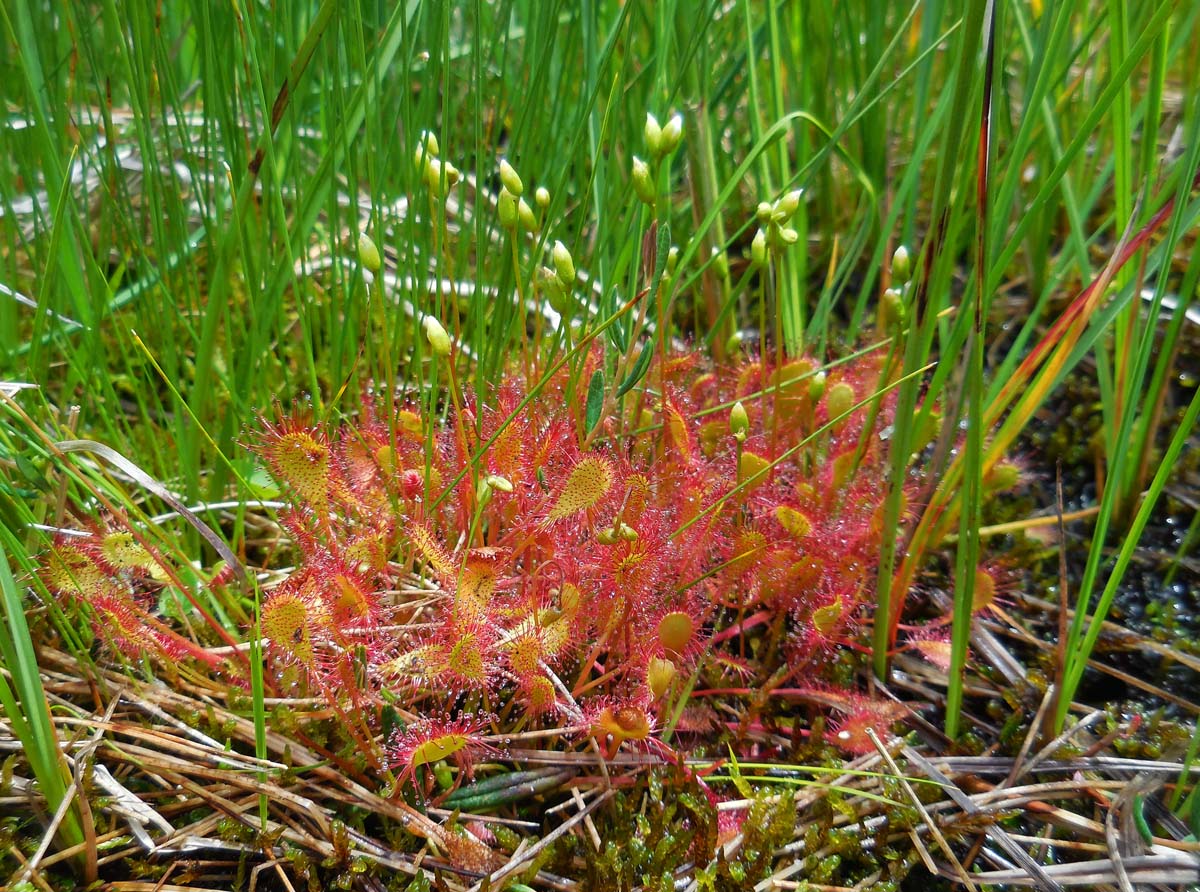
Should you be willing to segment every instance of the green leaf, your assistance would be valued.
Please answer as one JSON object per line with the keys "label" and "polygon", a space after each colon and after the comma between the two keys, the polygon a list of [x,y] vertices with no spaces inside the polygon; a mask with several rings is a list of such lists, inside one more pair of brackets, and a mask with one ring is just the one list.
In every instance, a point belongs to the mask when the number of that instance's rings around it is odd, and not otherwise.
{"label": "green leaf", "polygon": [[735,787],[744,799],[750,799],[754,798],[754,790],[742,774],[732,747],[728,747],[730,756],[728,769],[730,778]]}
{"label": "green leaf", "polygon": [[652,340],[644,345],[630,373],[620,385],[617,392],[618,399],[630,391],[645,375],[649,367],[654,351],[654,344]]}
{"label": "green leaf", "polygon": [[[665,274],[668,257],[671,245],[671,236],[669,224],[664,222],[658,227],[656,246],[656,263],[649,293],[652,297],[657,291]],[[664,321],[659,320],[659,325]]]}
{"label": "green leaf", "polygon": [[25,455],[18,454],[15,459],[17,469],[24,480],[39,490],[46,492],[50,490],[50,486],[38,466]]}
{"label": "green leaf", "polygon": [[1200,797],[1194,790],[1191,799],[1191,809],[1190,807],[1188,822],[1194,838],[1200,839]]}
{"label": "green leaf", "polygon": [[599,422],[604,400],[604,376],[602,370],[598,370],[593,373],[589,383],[586,408],[585,427],[585,433],[590,434]]}
{"label": "green leaf", "polygon": [[1153,835],[1145,814],[1145,797],[1139,794],[1135,796],[1132,805],[1132,816],[1137,830],[1143,841],[1148,845],[1153,845]]}

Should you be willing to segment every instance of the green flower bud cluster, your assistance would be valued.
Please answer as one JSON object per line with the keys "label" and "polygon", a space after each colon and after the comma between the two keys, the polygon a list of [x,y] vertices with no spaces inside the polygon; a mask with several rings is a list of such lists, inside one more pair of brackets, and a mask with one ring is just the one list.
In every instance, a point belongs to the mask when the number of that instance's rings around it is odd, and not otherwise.
{"label": "green flower bud cluster", "polygon": [[[513,166],[505,159],[500,159],[500,166],[501,189],[498,201],[499,220],[502,227],[513,232],[518,228],[536,234],[540,229],[540,225],[531,207],[522,196],[524,191],[523,181]],[[549,204],[549,192],[541,187],[535,194],[535,200],[543,208]]]}
{"label": "green flower bud cluster", "polygon": [[787,225],[800,207],[803,194],[802,190],[794,190],[785,194],[773,203],[769,202],[760,202],[755,213],[760,227],[756,233],[751,245],[751,260],[758,265],[764,265],[768,262],[770,255],[796,244],[799,239],[799,233],[793,228]]}
{"label": "green flower bud cluster", "polygon": [[681,145],[683,134],[683,120],[681,114],[675,113],[666,123],[661,125],[653,114],[648,112],[643,134],[650,159],[649,163],[637,156],[632,157],[632,180],[635,193],[640,200],[650,206],[654,206],[657,198],[657,190],[655,185],[656,175],[663,159],[672,154]]}
{"label": "green flower bud cluster", "polygon": [[439,160],[439,146],[436,136],[430,132],[424,131],[414,153],[414,161],[422,173],[423,178],[432,195],[444,199],[449,192],[461,179],[461,173],[451,162]]}
{"label": "green flower bud cluster", "polygon": [[657,162],[674,152],[682,142],[683,128],[683,118],[677,113],[672,115],[665,125],[660,125],[653,114],[648,113],[644,129],[644,134],[647,148],[653,160]]}
{"label": "green flower bud cluster", "polygon": [[904,325],[906,314],[905,303],[905,293],[911,280],[912,268],[910,256],[907,247],[901,244],[893,254],[891,266],[892,284],[882,294],[877,310],[876,326],[881,334],[896,333]]}
{"label": "green flower bud cluster", "polygon": [[538,274],[538,286],[546,295],[551,307],[562,316],[568,316],[572,305],[571,293],[576,281],[576,268],[570,251],[562,241],[556,240],[551,251],[552,267],[542,266]]}

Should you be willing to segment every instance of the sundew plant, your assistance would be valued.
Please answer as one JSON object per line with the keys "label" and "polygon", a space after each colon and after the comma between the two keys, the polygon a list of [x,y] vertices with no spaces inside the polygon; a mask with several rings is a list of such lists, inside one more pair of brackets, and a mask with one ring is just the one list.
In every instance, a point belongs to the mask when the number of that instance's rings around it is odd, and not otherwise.
{"label": "sundew plant", "polygon": [[1198,379],[1195,296],[1200,292],[1200,73],[1193,47],[1200,8],[1162,2],[816,4],[633,2],[100,4],[19,0],[1,12],[0,233],[0,608],[0,800],[0,883],[18,889],[545,890],[895,889],[933,877],[964,888],[1200,882],[1195,590]]}

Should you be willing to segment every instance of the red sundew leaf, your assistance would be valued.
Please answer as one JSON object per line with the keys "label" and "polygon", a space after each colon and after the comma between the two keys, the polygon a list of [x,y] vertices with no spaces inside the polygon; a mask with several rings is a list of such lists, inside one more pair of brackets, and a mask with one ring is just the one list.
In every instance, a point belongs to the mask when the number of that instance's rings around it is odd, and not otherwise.
{"label": "red sundew leaf", "polygon": [[752,398],[763,390],[765,370],[763,363],[757,360],[746,361],[737,372],[732,394],[738,398]]}
{"label": "red sundew leaf", "polygon": [[333,461],[332,448],[326,433],[303,416],[292,416],[271,424],[264,421],[256,451],[267,464],[273,476],[290,487],[303,502],[322,514],[327,511],[333,486]]}
{"label": "red sundew leaf", "polygon": [[559,707],[554,686],[550,679],[541,675],[527,680],[522,680],[518,689],[519,696],[527,716],[536,717],[556,713]]}
{"label": "red sundew leaf", "polygon": [[342,630],[345,624],[374,626],[379,620],[379,607],[377,595],[361,575],[345,567],[332,568],[328,577],[322,580],[323,586],[335,629]]}
{"label": "red sundew leaf", "polygon": [[760,563],[767,548],[767,539],[760,531],[750,529],[739,532],[734,538],[729,549],[729,554],[726,559],[728,572],[735,576],[747,573]]}
{"label": "red sundew leaf", "polygon": [[390,518],[382,518],[380,526],[373,530],[364,531],[346,543],[344,550],[344,558],[348,565],[355,567],[361,572],[369,571],[384,576],[387,572],[388,559],[391,549],[392,532],[390,525]]}
{"label": "red sundew leaf", "polygon": [[472,762],[481,752],[495,751],[486,742],[480,733],[491,720],[491,716],[477,716],[454,718],[443,717],[426,717],[410,723],[402,733],[395,734],[387,746],[389,761],[393,768],[402,770],[396,785],[401,786],[410,779],[418,768],[445,760],[452,760],[464,773],[469,775]]}
{"label": "red sundew leaf", "polygon": [[41,569],[41,576],[48,589],[62,597],[77,601],[88,602],[94,597],[108,593],[114,582],[111,576],[89,553],[72,542],[61,537],[55,543],[48,554]]}
{"label": "red sundew leaf", "polygon": [[667,399],[664,406],[664,424],[668,441],[676,458],[683,466],[691,466],[694,460],[694,447],[693,438],[686,418],[676,405]]}
{"label": "red sundew leaf", "polygon": [[473,622],[484,621],[488,618],[492,600],[497,590],[500,569],[494,561],[486,559],[478,555],[469,557],[458,578],[455,593],[454,612],[460,619]]}
{"label": "red sundew leaf", "polygon": [[772,371],[768,377],[766,386],[770,397],[774,400],[774,410],[780,420],[787,422],[793,421],[800,412],[811,411],[811,400],[810,395],[816,362],[807,358],[800,358],[787,363]]}
{"label": "red sundew leaf", "polygon": [[404,533],[416,552],[416,557],[431,568],[443,584],[447,584],[455,576],[456,568],[449,555],[430,528],[420,521],[412,520],[405,526]]}
{"label": "red sundew leaf", "polygon": [[952,663],[950,632],[948,627],[926,627],[910,633],[908,644],[930,663],[943,671],[948,671]]}
{"label": "red sundew leaf", "polygon": [[890,727],[902,718],[907,710],[900,704],[889,701],[871,701],[863,698],[838,721],[826,735],[827,740],[850,755],[866,755],[878,751],[867,730],[873,731],[882,741],[888,740]]}
{"label": "red sundew leaf", "polygon": [[336,452],[350,498],[360,510],[382,509],[386,505],[388,498],[385,481],[395,474],[398,454],[389,443],[355,438],[342,438],[338,443]]}
{"label": "red sundew leaf", "polygon": [[775,518],[783,529],[792,537],[799,540],[805,538],[813,529],[812,521],[803,512],[786,505],[778,505],[772,512]]}
{"label": "red sundew leaf", "polygon": [[611,491],[615,478],[613,463],[602,456],[589,456],[580,460],[571,471],[546,519],[546,525],[584,513],[598,504]]}
{"label": "red sundew leaf", "polygon": [[264,637],[286,658],[314,672],[317,668],[317,648],[319,643],[328,639],[333,629],[328,608],[314,593],[309,579],[303,573],[292,576],[282,585],[272,591],[263,605],[261,620]]}
{"label": "red sundew leaf", "polygon": [[692,641],[698,627],[693,617],[685,611],[676,610],[666,613],[659,621],[657,629],[658,642],[667,652],[678,655],[684,653]]}
{"label": "red sundew leaf", "polygon": [[520,397],[507,388],[501,393],[496,409],[485,411],[483,435],[485,439],[497,436],[487,453],[488,468],[491,472],[507,478],[517,485],[523,479],[522,466],[523,445],[530,441],[527,414],[520,414],[502,428],[500,426],[519,405]]}
{"label": "red sundew leaf", "polygon": [[126,656],[136,659],[143,657],[147,652],[154,653],[163,651],[160,643],[134,603],[130,598],[121,596],[114,591],[96,594],[88,602],[95,612],[94,626],[97,634]]}
{"label": "red sundew leaf", "polygon": [[424,643],[386,664],[386,673],[397,678],[407,678],[415,683],[423,683],[429,690],[454,697],[468,691],[483,691],[491,688],[499,669],[496,642],[498,629],[485,621],[475,621],[458,617],[448,617],[427,633],[429,637]]}
{"label": "red sundew leaf", "polygon": [[107,565],[115,570],[137,571],[148,575],[159,581],[164,581],[166,576],[165,570],[161,563],[129,531],[116,531],[104,535],[100,540],[99,551]]}
{"label": "red sundew leaf", "polygon": [[503,649],[507,656],[510,669],[522,681],[531,680],[542,675],[540,663],[544,656],[543,642],[538,630],[531,624],[527,624],[525,628],[516,633],[504,644]]}

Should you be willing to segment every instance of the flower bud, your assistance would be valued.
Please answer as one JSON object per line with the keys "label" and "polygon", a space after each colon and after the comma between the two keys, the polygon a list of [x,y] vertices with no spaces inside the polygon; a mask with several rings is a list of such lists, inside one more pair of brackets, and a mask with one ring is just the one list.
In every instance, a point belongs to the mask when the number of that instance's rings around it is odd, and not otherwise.
{"label": "flower bud", "polygon": [[420,136],[420,147],[424,149],[428,156],[435,157],[440,154],[440,147],[436,136],[432,131],[424,130]]}
{"label": "flower bud", "polygon": [[550,307],[562,317],[569,317],[574,306],[571,295],[558,279],[554,271],[543,267],[542,289],[545,294]]}
{"label": "flower bud", "polygon": [[789,246],[796,244],[799,239],[799,233],[795,229],[788,227],[784,227],[779,230],[779,239],[782,245]]}
{"label": "flower bud", "polygon": [[639,535],[635,529],[622,521],[616,528],[616,533],[618,538],[623,541],[630,542],[638,541]]}
{"label": "flower bud", "polygon": [[429,161],[436,159],[439,153],[439,148],[436,136],[428,131],[422,131],[413,153],[414,163],[427,174],[427,166]]}
{"label": "flower bud", "polygon": [[668,690],[677,673],[677,668],[672,661],[658,657],[653,657],[647,665],[647,685],[655,699],[660,699]]}
{"label": "flower bud", "polygon": [[448,356],[451,351],[452,342],[446,330],[436,318],[431,315],[426,315],[423,321],[424,332],[434,354],[443,357]]}
{"label": "flower bud", "polygon": [[518,201],[518,219],[523,229],[532,233],[536,233],[540,230],[540,226],[532,209],[524,199],[520,198]]}
{"label": "flower bud", "polygon": [[887,332],[903,324],[905,312],[902,293],[899,288],[893,287],[885,290],[881,298],[877,313],[877,325],[881,332]]}
{"label": "flower bud", "polygon": [[666,265],[666,273],[672,277],[677,269],[680,253],[680,249],[676,246],[671,246],[669,250]]}
{"label": "flower bud", "polygon": [[730,272],[727,254],[714,246],[711,251],[713,269],[718,278],[723,281],[728,280]]}
{"label": "flower bud", "polygon": [[451,188],[457,184],[460,174],[456,167],[448,161],[443,162],[435,158],[431,158],[426,161],[425,172],[426,182],[432,193],[440,197],[445,197]]}
{"label": "flower bud", "polygon": [[892,278],[895,283],[901,285],[905,284],[910,280],[911,274],[911,262],[909,253],[905,245],[900,245],[893,254],[892,263]]}
{"label": "flower bud", "polygon": [[550,205],[551,197],[549,190],[543,186],[539,186],[535,191],[535,202],[538,207],[544,211]]}
{"label": "flower bud", "polygon": [[734,354],[741,350],[744,338],[741,331],[734,331],[727,339],[725,345],[725,352],[728,354]]}
{"label": "flower bud", "polygon": [[760,224],[765,225],[770,221],[774,212],[774,207],[771,203],[763,201],[758,204],[756,210],[756,218]]}
{"label": "flower bud", "polygon": [[382,260],[379,250],[367,233],[363,232],[359,236],[357,248],[359,261],[364,268],[373,274],[378,273],[382,266]]}
{"label": "flower bud", "polygon": [[571,254],[562,241],[555,241],[552,251],[552,257],[558,281],[565,287],[572,287],[576,280],[576,271]]}
{"label": "flower bud", "polygon": [[482,478],[477,483],[475,495],[478,508],[481,509],[485,508],[491,501],[493,490],[488,478]]}
{"label": "flower bud", "polygon": [[608,545],[615,545],[618,541],[617,531],[615,527],[607,527],[596,532],[596,540],[599,544]]}
{"label": "flower bud", "polygon": [[520,177],[516,171],[506,159],[501,159],[499,165],[501,182],[504,187],[515,196],[521,196],[523,192],[523,183]]}
{"label": "flower bud", "polygon": [[730,409],[729,418],[729,429],[731,434],[738,442],[742,442],[746,439],[749,427],[749,420],[748,413],[741,401],[737,401]]}
{"label": "flower bud", "polygon": [[662,128],[660,148],[663,155],[669,155],[680,145],[683,133],[683,120],[681,115],[675,113]]}
{"label": "flower bud", "polygon": [[751,249],[751,258],[754,263],[758,265],[762,265],[766,263],[767,257],[767,242],[765,230],[759,228],[752,242]]}
{"label": "flower bud", "polygon": [[635,192],[640,200],[649,205],[653,206],[656,201],[656,192],[650,170],[646,162],[634,155],[632,162],[632,179]]}
{"label": "flower bud", "polygon": [[809,379],[809,399],[814,403],[820,400],[824,394],[826,386],[826,373],[823,371],[819,371]]}
{"label": "flower bud", "polygon": [[662,151],[662,130],[657,120],[653,114],[647,113],[644,129],[645,142],[648,150],[652,157],[657,157],[661,155]]}
{"label": "flower bud", "polygon": [[505,493],[512,493],[514,488],[512,482],[500,475],[489,475],[484,479],[492,489]]}
{"label": "flower bud", "polygon": [[505,188],[502,188],[498,200],[498,211],[500,224],[503,228],[511,230],[516,228],[519,218],[519,212],[517,198]]}
{"label": "flower bud", "polygon": [[778,222],[785,222],[793,216],[799,208],[802,196],[802,190],[797,189],[787,193],[778,200],[774,207],[774,214]]}

